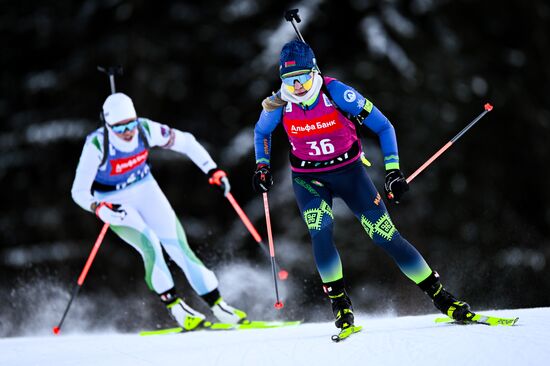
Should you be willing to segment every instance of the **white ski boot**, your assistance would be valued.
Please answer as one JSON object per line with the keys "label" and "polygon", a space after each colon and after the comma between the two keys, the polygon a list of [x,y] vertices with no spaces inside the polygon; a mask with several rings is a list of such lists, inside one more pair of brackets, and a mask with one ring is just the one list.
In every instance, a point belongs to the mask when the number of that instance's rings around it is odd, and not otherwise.
{"label": "white ski boot", "polygon": [[172,317],[184,330],[188,331],[193,330],[199,326],[205,320],[205,315],[204,315],[193,309],[188,305],[180,298],[176,298],[176,300],[167,305],[167,309],[168,309]]}
{"label": "white ski boot", "polygon": [[247,315],[245,312],[235,308],[229,305],[220,297],[216,302],[211,308],[214,315],[220,322],[225,323],[236,324],[241,323],[247,319]]}

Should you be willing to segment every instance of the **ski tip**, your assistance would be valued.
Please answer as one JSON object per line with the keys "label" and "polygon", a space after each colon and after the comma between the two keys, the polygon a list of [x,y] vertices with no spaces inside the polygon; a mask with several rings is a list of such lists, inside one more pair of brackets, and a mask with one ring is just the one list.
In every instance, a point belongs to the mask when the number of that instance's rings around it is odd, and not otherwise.
{"label": "ski tip", "polygon": [[332,335],[331,338],[332,341],[337,343],[341,341],[342,339],[337,335]]}
{"label": "ski tip", "polygon": [[358,326],[352,325],[352,326],[345,328],[342,329],[339,334],[333,335],[331,336],[331,340],[334,342],[339,342],[346,339],[352,335],[361,331],[363,327],[362,326]]}
{"label": "ski tip", "polygon": [[487,103],[484,105],[484,109],[489,112],[492,111],[493,107],[493,105],[489,103]]}
{"label": "ski tip", "polygon": [[60,331],[60,328],[58,326],[54,326],[52,330],[55,335],[58,335]]}

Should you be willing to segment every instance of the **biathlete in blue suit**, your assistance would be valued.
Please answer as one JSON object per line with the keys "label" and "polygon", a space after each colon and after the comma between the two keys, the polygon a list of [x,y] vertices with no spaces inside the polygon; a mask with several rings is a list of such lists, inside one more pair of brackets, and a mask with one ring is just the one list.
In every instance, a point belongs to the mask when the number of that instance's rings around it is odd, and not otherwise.
{"label": "biathlete in blue suit", "polygon": [[278,125],[282,124],[288,136],[291,148],[290,155],[293,187],[298,205],[311,237],[315,261],[322,280],[324,289],[331,301],[336,327],[344,329],[354,324],[353,307],[345,288],[342,263],[333,239],[333,197],[340,197],[355,215],[371,239],[390,255],[404,274],[430,296],[435,306],[442,312],[457,320],[463,320],[469,312],[469,305],[458,300],[442,287],[437,272],[433,271],[416,248],[401,235],[393,224],[383,201],[363,166],[361,142],[357,135],[356,126],[364,126],[378,134],[383,154],[386,172],[384,191],[389,200],[398,203],[409,187],[400,169],[395,131],[391,123],[373,104],[354,89],[335,79],[321,76],[316,65],[314,53],[308,45],[300,41],[292,41],[284,45],[280,55],[280,75],[282,82],[280,91],[262,101],[263,110],[255,127],[255,151],[257,168],[253,177],[253,188],[260,193],[267,192],[273,184],[270,166],[271,144],[271,134]]}

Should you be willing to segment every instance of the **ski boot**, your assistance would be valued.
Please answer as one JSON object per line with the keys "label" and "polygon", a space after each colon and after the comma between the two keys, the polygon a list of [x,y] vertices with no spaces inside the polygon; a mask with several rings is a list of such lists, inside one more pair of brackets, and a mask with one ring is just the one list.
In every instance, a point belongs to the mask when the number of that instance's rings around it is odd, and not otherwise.
{"label": "ski boot", "polygon": [[172,289],[160,295],[162,301],[166,306],[171,316],[179,325],[182,328],[186,331],[190,331],[195,329],[201,325],[205,321],[205,316],[199,312],[193,309],[180,298],[175,295],[175,291]]}
{"label": "ski boot", "polygon": [[330,299],[333,313],[335,318],[335,326],[338,328],[344,329],[354,325],[354,319],[352,303],[345,290],[343,279],[341,279],[336,281],[324,284],[323,289]]}
{"label": "ski boot", "polygon": [[224,323],[235,324],[239,324],[243,323],[247,321],[247,315],[245,312],[235,308],[227,304],[223,299],[217,289],[216,289],[211,292],[205,295],[200,296],[208,303],[213,314],[220,322]]}
{"label": "ski boot", "polygon": [[434,271],[429,277],[417,285],[432,299],[432,300],[436,308],[444,314],[459,322],[467,320],[473,315],[470,310],[470,306],[465,302],[459,300],[445,289],[440,282],[438,273]]}
{"label": "ski boot", "polygon": [[214,315],[219,321],[223,323],[227,323],[236,324],[244,322],[247,318],[247,314],[245,312],[235,308],[229,305],[220,297],[218,301],[211,307],[211,309]]}

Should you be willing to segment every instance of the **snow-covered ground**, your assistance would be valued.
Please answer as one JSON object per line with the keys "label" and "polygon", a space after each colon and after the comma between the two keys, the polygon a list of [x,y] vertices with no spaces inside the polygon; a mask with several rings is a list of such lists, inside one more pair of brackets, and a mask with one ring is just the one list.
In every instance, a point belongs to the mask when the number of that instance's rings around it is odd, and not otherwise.
{"label": "snow-covered ground", "polygon": [[435,314],[430,315],[403,317],[382,317],[358,316],[356,323],[364,326],[364,330],[343,342],[334,343],[329,339],[335,329],[332,323],[316,323],[277,329],[213,332],[203,331],[193,333],[158,336],[145,336],[112,333],[13,338],[0,339],[0,365],[54,365],[58,366],[111,365],[221,365],[225,366],[238,365],[400,365],[444,366],[455,365],[467,366],[504,365],[548,365],[550,361],[550,308],[484,311],[485,314],[507,317],[519,316],[520,320],[515,327],[492,327],[481,325],[462,326],[434,323]]}

